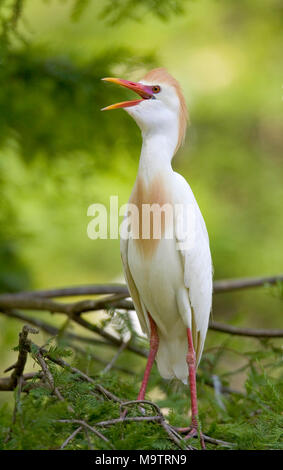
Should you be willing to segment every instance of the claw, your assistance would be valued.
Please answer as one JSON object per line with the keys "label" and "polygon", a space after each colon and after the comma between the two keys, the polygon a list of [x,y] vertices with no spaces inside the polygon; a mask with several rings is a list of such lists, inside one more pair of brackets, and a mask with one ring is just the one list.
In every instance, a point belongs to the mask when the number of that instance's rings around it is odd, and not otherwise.
{"label": "claw", "polygon": [[186,440],[199,436],[200,443],[201,445],[201,447],[204,451],[206,448],[204,438],[204,437],[201,431],[197,431],[199,430],[195,427],[191,427],[189,433],[183,438]]}

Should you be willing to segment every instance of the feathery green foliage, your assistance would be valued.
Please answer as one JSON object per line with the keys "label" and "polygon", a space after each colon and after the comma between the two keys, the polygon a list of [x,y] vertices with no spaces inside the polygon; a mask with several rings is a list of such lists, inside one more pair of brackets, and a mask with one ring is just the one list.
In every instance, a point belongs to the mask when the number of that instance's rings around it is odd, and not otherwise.
{"label": "feathery green foliage", "polygon": [[[60,391],[61,399],[50,389],[47,381],[38,374],[28,383],[29,393],[22,393],[20,398],[15,390],[16,419],[12,421],[13,412],[5,404],[0,411],[0,449],[58,449],[83,422],[102,433],[104,439],[83,427],[66,445],[66,449],[105,449],[109,448],[122,449],[174,449],[178,448],[159,423],[142,421],[134,422],[120,422],[101,426],[97,423],[119,418],[122,409],[115,397],[123,402],[136,399],[142,374],[127,377],[112,370],[106,374],[99,368],[95,370],[86,357],[73,356],[71,364],[88,374],[91,383],[74,370],[56,365],[53,361],[72,356],[72,350],[54,345],[52,341],[44,354],[45,361],[53,378],[56,389]],[[246,373],[245,387],[241,390],[227,389],[229,382],[224,372],[217,377],[219,383],[226,388],[222,390],[212,386],[209,364],[213,363],[214,373],[221,368],[218,362],[221,357],[218,349],[205,355],[199,372],[198,381],[200,416],[203,432],[213,438],[227,442],[216,446],[208,443],[208,448],[215,449],[283,449],[283,369],[282,350],[269,341],[265,341],[261,348],[246,353],[245,358],[248,362]],[[188,410],[189,406],[189,398],[188,387],[182,384],[163,380],[155,368],[149,383],[148,395],[150,396],[158,390],[156,403],[166,415],[171,425],[181,427],[189,426]],[[127,417],[145,417],[136,404],[128,408]],[[146,416],[156,415],[156,411],[145,404]],[[114,399],[104,394],[97,386],[101,386],[114,395]],[[35,360],[39,348],[32,347],[31,353]],[[128,351],[121,360],[129,365]],[[80,420],[77,422],[62,422],[62,420]],[[199,448],[198,442],[193,440],[193,446]],[[185,441],[181,441],[181,447],[185,445]]]}

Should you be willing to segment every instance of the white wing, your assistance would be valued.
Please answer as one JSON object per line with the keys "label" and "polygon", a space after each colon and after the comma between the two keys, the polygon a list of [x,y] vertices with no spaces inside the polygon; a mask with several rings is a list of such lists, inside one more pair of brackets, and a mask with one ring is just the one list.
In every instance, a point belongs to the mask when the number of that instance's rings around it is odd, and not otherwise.
{"label": "white wing", "polygon": [[120,243],[120,250],[124,273],[129,291],[134,304],[135,309],[139,319],[142,329],[145,334],[149,335],[150,331],[148,316],[144,305],[141,299],[129,268],[128,261],[128,239],[123,239],[121,236]]}
{"label": "white wing", "polygon": [[184,268],[184,284],[188,291],[189,300],[191,309],[191,318],[192,332],[197,362],[200,360],[207,331],[212,302],[212,293],[213,285],[212,280],[213,270],[207,230],[200,210],[192,192],[186,180],[180,175],[175,172],[180,201],[188,207],[188,210],[184,211],[182,219],[175,220],[175,234]]}

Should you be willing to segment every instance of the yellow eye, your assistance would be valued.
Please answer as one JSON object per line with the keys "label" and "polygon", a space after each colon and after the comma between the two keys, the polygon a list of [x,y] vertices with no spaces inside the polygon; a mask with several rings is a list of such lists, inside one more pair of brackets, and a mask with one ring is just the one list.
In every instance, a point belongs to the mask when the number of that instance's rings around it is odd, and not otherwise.
{"label": "yellow eye", "polygon": [[161,91],[161,87],[157,85],[155,86],[153,86],[152,89],[153,93],[159,93]]}

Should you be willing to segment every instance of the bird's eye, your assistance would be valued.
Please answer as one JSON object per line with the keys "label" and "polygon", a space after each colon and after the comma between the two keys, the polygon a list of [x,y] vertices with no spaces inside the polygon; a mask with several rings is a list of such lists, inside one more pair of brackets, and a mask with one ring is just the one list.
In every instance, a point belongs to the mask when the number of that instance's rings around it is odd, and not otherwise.
{"label": "bird's eye", "polygon": [[152,92],[155,93],[159,93],[161,91],[161,87],[157,85],[156,85],[152,87]]}

